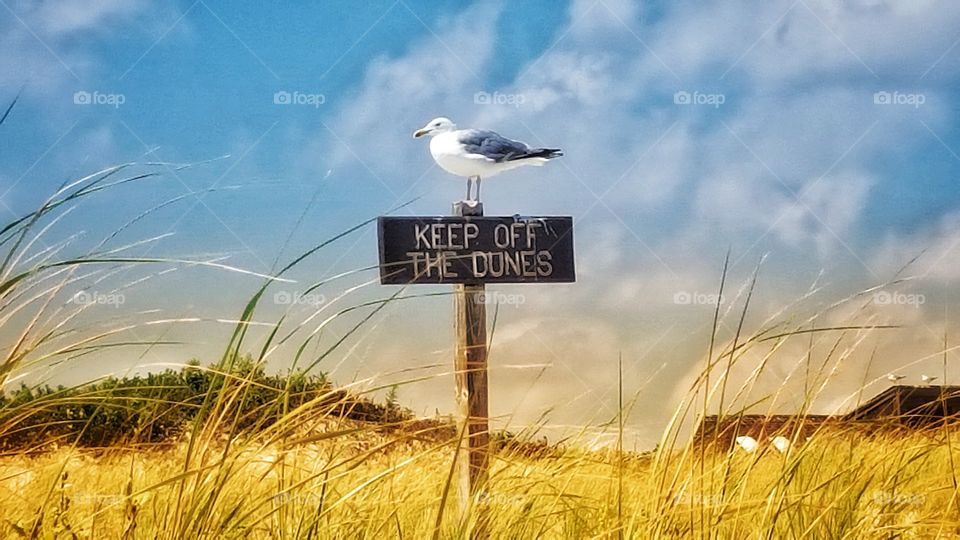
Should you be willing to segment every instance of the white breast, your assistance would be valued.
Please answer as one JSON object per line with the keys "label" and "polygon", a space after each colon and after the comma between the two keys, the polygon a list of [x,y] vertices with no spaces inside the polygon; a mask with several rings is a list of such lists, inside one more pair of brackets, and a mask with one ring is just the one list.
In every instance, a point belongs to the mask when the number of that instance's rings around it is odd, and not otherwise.
{"label": "white breast", "polygon": [[457,141],[457,132],[441,133],[433,137],[430,142],[430,152],[437,164],[446,171],[457,176],[467,177],[474,176],[489,177],[502,169],[492,160],[476,154],[468,154],[462,144]]}

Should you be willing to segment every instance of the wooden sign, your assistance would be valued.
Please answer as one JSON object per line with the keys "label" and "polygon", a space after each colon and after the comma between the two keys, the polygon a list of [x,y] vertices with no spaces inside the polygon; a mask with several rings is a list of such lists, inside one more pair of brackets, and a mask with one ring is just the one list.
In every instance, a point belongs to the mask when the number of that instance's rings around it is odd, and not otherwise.
{"label": "wooden sign", "polygon": [[379,217],[378,224],[380,267],[381,284],[560,283],[575,281],[572,217],[502,217],[467,216],[408,217]]}
{"label": "wooden sign", "polygon": [[472,514],[477,517],[469,535],[472,540],[489,538],[489,509],[487,503],[488,468],[491,454],[488,409],[487,344],[485,293],[486,283],[558,283],[575,281],[572,217],[485,217],[480,202],[458,202],[453,205],[453,216],[421,217],[379,217],[378,222],[380,280],[382,284],[454,284],[455,324],[456,341],[455,352],[456,395],[460,441],[458,448],[459,504],[462,521]]}

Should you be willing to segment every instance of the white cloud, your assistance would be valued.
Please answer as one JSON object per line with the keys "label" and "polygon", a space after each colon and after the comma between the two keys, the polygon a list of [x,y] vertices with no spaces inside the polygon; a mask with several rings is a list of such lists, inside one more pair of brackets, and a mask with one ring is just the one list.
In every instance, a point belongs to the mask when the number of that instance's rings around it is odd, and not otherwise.
{"label": "white cloud", "polygon": [[[660,420],[676,403],[670,392],[681,392],[702,363],[712,312],[711,305],[676,306],[672,296],[679,291],[710,294],[716,289],[724,252],[731,246],[734,258],[770,251],[777,255],[762,269],[772,290],[761,284],[747,323],[752,326],[803,295],[822,268],[830,268],[832,288],[796,308],[806,315],[848,293],[876,284],[855,258],[873,260],[871,267],[888,267],[909,246],[926,244],[952,262],[957,219],[918,237],[891,237],[875,258],[876,235],[863,229],[876,185],[900,180],[874,167],[879,158],[910,156],[923,149],[927,125],[937,129],[949,125],[951,100],[948,79],[957,77],[958,60],[944,57],[925,80],[920,78],[952,44],[960,13],[945,2],[807,2],[728,3],[675,2],[662,12],[645,14],[636,2],[574,2],[569,22],[542,56],[522,67],[516,81],[498,90],[526,96],[521,107],[474,107],[471,97],[481,86],[496,34],[493,11],[483,11],[480,27],[466,25],[466,18],[488,8],[477,7],[447,24],[439,39],[451,45],[449,51],[429,36],[400,58],[382,58],[370,67],[356,97],[344,107],[335,129],[349,148],[374,147],[379,152],[361,167],[347,148],[325,153],[331,139],[322,135],[310,150],[315,159],[367,173],[368,168],[403,190],[430,161],[426,149],[408,140],[410,130],[435,115],[448,114],[461,124],[489,127],[537,145],[558,145],[566,151],[563,161],[538,170],[517,172],[484,188],[489,213],[542,212],[572,214],[578,218],[579,283],[572,285],[507,289],[528,297],[519,311],[506,310],[495,354],[499,362],[555,355],[570,366],[599,366],[585,372],[598,397],[616,379],[606,363],[621,349],[637,360],[652,346],[656,358],[635,368],[646,376],[656,374],[656,389],[639,399]],[[578,396],[584,381],[560,370],[536,383],[533,391],[518,383],[499,389],[499,398],[548,405],[560,396]],[[862,345],[832,378],[825,400],[848,393],[862,379],[868,345]],[[931,326],[926,308],[850,313],[845,321],[889,317],[915,328]],[[805,352],[799,343],[788,348],[758,384],[759,393],[776,387]],[[437,170],[426,177],[423,189],[434,193],[416,210],[434,214],[458,189],[434,188],[450,178]],[[928,98],[922,108],[875,105],[873,92],[915,89]],[[725,103],[719,107],[673,104],[674,91],[681,90],[724,93]],[[752,269],[739,263],[728,278],[730,301]],[[884,370],[915,355],[887,344]],[[954,279],[958,262],[938,266],[931,276]],[[468,34],[471,44],[469,65],[456,53]],[[756,365],[745,361],[735,384],[740,385]],[[677,327],[679,336],[656,341]],[[612,187],[601,205],[594,199]]]}
{"label": "white cloud", "polygon": [[[27,88],[22,97],[25,102],[34,101],[44,103],[47,110],[52,100],[65,101],[73,91],[90,84],[99,74],[101,58],[95,47],[98,39],[122,32],[136,22],[138,34],[153,39],[166,33],[179,15],[168,2],[149,3],[138,0],[67,0],[62,2],[19,3],[7,6],[13,14],[4,9],[4,17],[0,19],[0,89],[12,93],[23,87]],[[186,26],[185,22],[177,26]]]}
{"label": "white cloud", "polygon": [[[740,4],[725,2],[673,3],[662,27],[663,38],[653,47],[667,64],[682,77],[694,77],[705,72],[720,76],[749,78],[756,84],[777,86],[834,77],[880,81],[877,77],[913,81],[933,66],[956,39],[955,30],[960,19],[960,14],[949,1],[902,2],[895,0],[880,2],[836,2],[829,0],[805,0],[798,2],[765,2],[746,9]],[[957,58],[947,58],[939,68],[956,76]]]}
{"label": "white cloud", "polygon": [[61,36],[80,32],[99,31],[104,31],[109,24],[126,22],[146,8],[146,3],[140,0],[63,0],[55,3],[41,3],[36,6],[35,10],[25,15],[31,21],[36,23],[42,33],[49,36]]}
{"label": "white cloud", "polygon": [[[424,141],[412,139],[412,132],[434,117],[444,115],[461,122],[470,121],[466,113],[473,105],[474,93],[483,89],[478,74],[483,72],[493,48],[497,8],[489,4],[479,4],[453,19],[440,21],[434,29],[424,29],[422,39],[400,58],[380,57],[370,65],[355,96],[344,96],[343,101],[347,103],[340,111],[338,121],[329,126],[335,135],[321,132],[307,148],[307,166],[322,170],[351,168],[360,172],[360,179],[382,192],[383,188],[374,176],[384,180],[397,195],[406,190],[429,165],[421,156],[426,152]],[[408,171],[402,179],[397,179],[396,170]]]}
{"label": "white cloud", "polygon": [[871,262],[875,266],[890,274],[898,272],[914,259],[919,257],[903,274],[910,276],[920,276],[926,281],[941,285],[956,285],[960,278],[960,211],[946,215],[935,225],[913,233],[899,234],[891,233],[882,241]]}
{"label": "white cloud", "polygon": [[833,175],[816,179],[803,188],[799,201],[787,203],[788,207],[783,210],[783,220],[774,227],[784,240],[794,245],[805,238],[812,238],[822,259],[834,253],[842,239],[850,237],[851,229],[858,223],[866,205],[868,192],[874,180],[867,175],[855,173]]}

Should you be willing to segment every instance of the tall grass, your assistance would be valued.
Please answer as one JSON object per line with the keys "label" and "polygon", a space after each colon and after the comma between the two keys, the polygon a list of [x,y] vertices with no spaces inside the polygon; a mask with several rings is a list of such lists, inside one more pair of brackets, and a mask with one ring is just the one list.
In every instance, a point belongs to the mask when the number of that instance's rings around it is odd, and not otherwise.
{"label": "tall grass", "polygon": [[[239,362],[259,300],[282,272],[267,279],[244,308],[219,366],[210,369],[219,380],[218,391],[208,393],[190,429],[173,444],[151,450],[138,446],[116,446],[93,453],[68,446],[38,454],[16,452],[0,457],[0,498],[4,512],[3,535],[35,538],[52,536],[194,538],[304,538],[467,537],[478,514],[471,508],[465,522],[449,502],[456,436],[431,424],[409,419],[391,424],[350,420],[341,413],[347,398],[322,395],[304,402],[281,390],[257,405],[263,412],[261,425],[240,413],[249,398],[263,395],[249,370],[228,370]],[[867,436],[853,427],[823,426],[807,441],[795,427],[783,433],[793,444],[784,455],[766,445],[757,453],[742,452],[716,431],[710,440],[681,434],[685,415],[703,416],[722,394],[726,403],[742,403],[751,383],[724,387],[724,375],[753,349],[766,344],[758,370],[782,348],[782,341],[810,336],[853,336],[849,347],[830,345],[827,355],[842,356],[881,324],[810,328],[810,321],[766,321],[753,333],[745,331],[753,277],[725,313],[736,313],[736,335],[712,355],[654,452],[636,453],[617,448],[589,451],[574,440],[561,447],[516,443],[496,448],[484,501],[490,535],[495,538],[806,537],[810,538],[945,537],[960,533],[956,483],[957,435],[947,427],[909,434],[880,432]],[[262,363],[279,340],[300,338],[306,343],[329,318],[362,313],[358,304],[307,320],[322,320],[314,325],[282,318],[267,331],[252,362]],[[810,374],[814,394],[829,375],[830,358],[820,360]],[[338,350],[332,346],[310,356],[302,345],[295,348],[306,366]],[[364,305],[369,312],[405,297],[399,293]],[[352,387],[354,396],[383,389],[369,384]],[[622,441],[623,387],[617,424]],[[352,328],[357,329],[370,320],[368,312]],[[730,409],[724,415],[734,417],[742,411]],[[797,360],[809,364],[812,352]]]}
{"label": "tall grass", "polygon": [[[952,483],[951,451],[942,435],[882,436],[868,439],[844,433],[811,439],[792,455],[711,453],[704,468],[713,474],[701,479],[698,464],[675,462],[665,469],[656,468],[650,456],[568,449],[537,457],[503,451],[494,459],[488,500],[491,535],[496,538],[583,538],[622,535],[629,538],[675,537],[758,537],[861,538],[912,535],[925,538],[954,536],[957,532],[956,493]],[[185,443],[172,450],[148,452],[117,449],[99,456],[61,451],[35,457],[11,456],[3,461],[5,533],[33,530],[38,513],[46,518],[37,533],[55,532],[59,520],[81,537],[117,536],[135,526],[138,535],[167,538],[206,537],[317,538],[432,537],[452,455],[448,446],[328,419],[328,424],[314,426],[329,438],[290,446],[244,443],[199,461]],[[441,537],[460,536],[465,532],[451,513],[440,522]],[[682,489],[665,490],[658,487],[663,476],[682,479]],[[184,473],[180,464],[189,459],[196,465]],[[178,485],[185,475],[192,479],[183,491]],[[621,481],[621,498],[614,496]]]}

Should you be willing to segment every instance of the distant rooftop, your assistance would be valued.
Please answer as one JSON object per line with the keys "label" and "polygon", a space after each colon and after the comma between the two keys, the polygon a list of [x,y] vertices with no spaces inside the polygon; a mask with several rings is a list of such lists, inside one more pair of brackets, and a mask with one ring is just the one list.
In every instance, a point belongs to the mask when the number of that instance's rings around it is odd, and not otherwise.
{"label": "distant rooftop", "polygon": [[913,423],[918,420],[922,423],[954,417],[960,415],[960,386],[920,386],[898,385],[888,388],[841,418],[845,420],[856,421],[883,419],[899,419],[906,423]]}
{"label": "distant rooftop", "polygon": [[728,439],[736,433],[760,437],[773,433],[796,428],[806,435],[810,435],[823,423],[889,425],[912,428],[928,427],[944,422],[960,420],[960,386],[924,386],[896,385],[886,389],[846,414],[833,415],[745,414],[714,415],[705,417],[698,428],[698,438],[720,431],[720,439]]}

